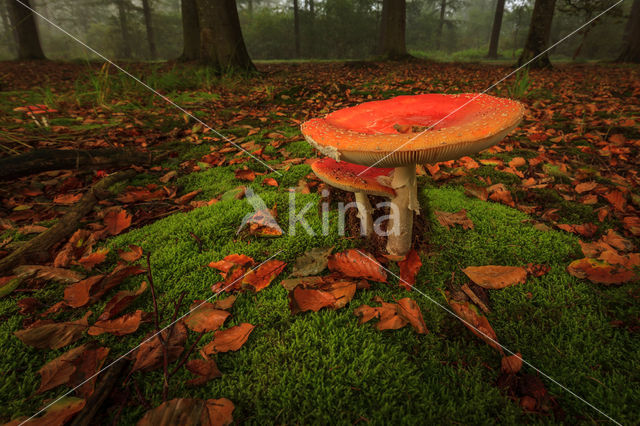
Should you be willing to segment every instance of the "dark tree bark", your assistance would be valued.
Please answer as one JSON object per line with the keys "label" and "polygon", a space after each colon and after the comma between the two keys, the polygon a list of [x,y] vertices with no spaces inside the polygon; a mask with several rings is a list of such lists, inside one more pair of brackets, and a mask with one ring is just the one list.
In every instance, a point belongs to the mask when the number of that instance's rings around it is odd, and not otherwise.
{"label": "dark tree bark", "polygon": [[5,38],[9,47],[9,51],[14,55],[17,55],[17,49],[18,41],[16,32],[10,22],[9,17],[8,5],[6,1],[4,2],[0,2],[0,12],[2,19],[3,28],[5,29]]}
{"label": "dark tree bark", "polygon": [[315,57],[316,49],[315,24],[315,7],[314,0],[306,0],[306,6],[308,13],[309,18],[308,23],[308,28],[307,32],[309,35],[306,52],[306,56],[311,57]]}
{"label": "dark tree bark", "polygon": [[[17,41],[18,53],[19,60],[40,59],[46,59],[41,46],[37,26],[32,12],[21,4],[13,0],[7,0],[7,4],[12,25],[14,28]],[[29,0],[22,0],[25,5],[31,7]]]}
{"label": "dark tree bark", "polygon": [[393,60],[405,58],[409,56],[406,49],[405,39],[406,19],[406,0],[383,0],[383,5],[380,29],[380,33],[379,52],[384,58]]}
{"label": "dark tree bark", "polygon": [[498,52],[499,40],[504,10],[505,0],[497,0],[496,9],[495,11],[493,24],[488,55],[488,58],[497,59],[498,57]]}
{"label": "dark tree bark", "polygon": [[447,2],[446,0],[441,0],[440,9],[440,14],[437,33],[436,42],[436,47],[439,51],[441,47],[444,23],[445,21],[446,6]]}
{"label": "dark tree bark", "polygon": [[179,60],[186,61],[198,60],[200,53],[200,26],[197,7],[196,0],[182,0],[181,3],[182,18],[183,34],[183,52]]}
{"label": "dark tree bark", "polygon": [[143,11],[145,23],[147,38],[149,47],[150,57],[152,59],[157,59],[157,51],[156,47],[154,31],[152,19],[152,11],[150,3],[150,0],[142,0]]}
{"label": "dark tree bark", "polygon": [[[533,10],[527,38],[523,51],[518,61],[519,66],[523,65],[546,50],[548,46],[555,7],[556,0],[536,0],[534,6]],[[528,65],[530,68],[539,68],[550,67],[551,65],[547,52]]]}
{"label": "dark tree bark", "polygon": [[300,33],[299,10],[299,5],[298,0],[293,0],[294,27],[294,32],[295,54],[295,58],[299,58],[301,54],[300,49]]}
{"label": "dark tree bark", "polygon": [[127,7],[126,0],[117,0],[119,22],[122,36],[122,51],[123,57],[128,59],[132,57],[131,39],[129,31],[127,15]]}
{"label": "dark tree bark", "polygon": [[617,60],[619,62],[625,62],[640,63],[640,0],[634,0],[628,22],[626,25],[623,37],[623,46],[622,51]]}
{"label": "dark tree bark", "polygon": [[255,67],[248,54],[242,34],[235,0],[197,0],[201,39],[200,59],[204,64],[209,65],[222,71],[226,71],[232,69],[252,71]]}

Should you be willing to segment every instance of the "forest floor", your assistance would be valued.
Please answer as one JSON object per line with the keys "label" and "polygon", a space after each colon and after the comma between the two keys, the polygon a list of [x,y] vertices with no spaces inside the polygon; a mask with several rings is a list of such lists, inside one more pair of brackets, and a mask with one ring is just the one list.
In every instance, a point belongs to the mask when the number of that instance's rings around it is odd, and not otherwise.
{"label": "forest floor", "polygon": [[[317,154],[304,140],[298,126],[307,119],[362,102],[407,94],[479,92],[513,70],[503,65],[418,63],[343,63],[261,64],[259,76],[215,75],[204,68],[178,64],[127,64],[127,69],[229,139],[225,141],[126,76],[99,64],[7,62],[0,64],[0,159],[38,148],[132,148],[152,153],[153,163],[136,168],[137,176],[112,188],[116,196],[103,202],[79,224],[84,234],[57,246],[52,255],[60,269],[33,268],[17,289],[0,299],[0,422],[31,415],[137,345],[155,329],[153,297],[141,284],[149,281],[145,253],[149,253],[161,327],[170,323],[174,312],[185,315],[194,301],[209,299],[223,278],[219,261],[232,254],[251,256],[257,266],[270,259],[285,262],[253,291],[239,291],[223,330],[248,322],[255,327],[228,348],[209,349],[224,337],[190,323],[171,334],[180,334],[177,351],[188,356],[187,369],[169,356],[170,379],[166,398],[228,399],[234,404],[233,419],[239,423],[491,423],[605,422],[608,417],[627,425],[640,417],[640,295],[637,274],[640,263],[640,165],[640,67],[611,65],[566,65],[509,78],[488,94],[520,99],[528,107],[524,122],[499,145],[470,158],[419,168],[420,244],[415,247],[422,264],[415,278],[416,292],[401,287],[395,262],[386,262],[386,282],[361,283],[346,306],[294,313],[300,303],[281,282],[291,277],[297,259],[313,248],[332,248],[334,254],[359,247],[384,262],[376,246],[354,236],[338,236],[334,203],[349,196],[333,190],[331,233],[323,235],[318,211],[323,199],[307,161]],[[52,226],[92,184],[113,170],[73,171],[62,170],[11,180],[0,185],[0,258]],[[470,286],[490,310],[485,315],[499,342],[527,361],[518,372],[501,371],[501,354],[470,331],[446,309],[448,296],[471,279],[460,269],[487,265],[520,266],[529,272],[525,282],[492,291]],[[125,372],[100,413],[104,423],[134,424],[163,401],[162,349],[151,356],[133,352],[134,363],[147,363],[129,376]],[[408,298],[415,300],[429,332],[424,334],[409,326],[394,330],[377,330],[374,321],[360,325],[354,309]],[[236,232],[244,217],[254,209],[241,197],[249,187],[276,211],[282,236],[258,236],[269,227]],[[140,289],[141,296],[130,295],[122,322],[104,325],[110,332],[95,333],[97,319],[116,291]],[[65,421],[83,406],[91,391],[85,385],[46,413]],[[306,218],[317,235],[289,229],[289,195],[294,190],[298,208],[311,201]],[[85,288],[86,302],[77,302],[79,280],[102,273],[119,283],[117,290]],[[45,128],[14,108],[41,103],[58,110],[49,114]],[[467,210],[464,225],[443,226],[436,212],[457,212]],[[25,334],[48,325],[37,320],[53,320],[65,329],[41,334],[27,346]],[[82,344],[84,353],[43,371],[42,366]],[[116,280],[113,271],[122,263],[140,265]],[[231,257],[226,270],[247,272]],[[224,401],[219,400],[219,421],[229,414]],[[194,386],[192,370],[204,374],[202,383]],[[60,335],[73,337],[55,350]],[[13,279],[12,275],[0,279],[0,290]],[[261,163],[236,148],[236,144],[251,152]],[[207,374],[215,364],[223,375]],[[480,310],[467,319],[483,318]]]}

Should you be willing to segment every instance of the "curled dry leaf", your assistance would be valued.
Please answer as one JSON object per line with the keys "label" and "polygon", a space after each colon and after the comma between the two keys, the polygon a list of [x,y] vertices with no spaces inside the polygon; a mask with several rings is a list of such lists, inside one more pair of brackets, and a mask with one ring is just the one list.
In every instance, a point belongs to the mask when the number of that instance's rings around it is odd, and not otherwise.
{"label": "curled dry leaf", "polygon": [[200,377],[193,378],[187,381],[187,385],[194,386],[198,386],[203,384],[212,379],[223,376],[222,375],[213,359],[197,359],[188,361],[185,366],[187,370]]}
{"label": "curled dry leaf", "polygon": [[129,245],[129,247],[130,251],[119,251],[119,257],[123,260],[127,262],[134,262],[141,258],[143,253],[143,249],[140,247],[136,245]]}
{"label": "curled dry leaf", "polygon": [[502,353],[504,352],[497,341],[497,336],[495,332],[492,328],[486,317],[477,311],[476,307],[468,302],[459,302],[449,299],[448,302],[455,313],[464,320],[463,323],[467,328],[493,348]]}
{"label": "curled dry leaf", "polygon": [[578,278],[591,280],[591,282],[608,285],[615,284],[620,284],[638,279],[634,272],[623,267],[615,266],[609,264],[595,259],[587,258],[583,258],[572,262],[567,268],[569,274]]}
{"label": "curled dry leaf", "polygon": [[106,257],[109,252],[109,248],[104,248],[92,253],[79,259],[77,263],[81,265],[85,270],[90,271],[97,265],[105,261]]}
{"label": "curled dry leaf", "polygon": [[145,280],[143,281],[138,289],[132,291],[126,290],[120,291],[113,296],[107,303],[102,313],[98,318],[99,321],[103,321],[114,317],[125,309],[139,296],[146,291],[148,286]]}
{"label": "curled dry leaf", "polygon": [[374,281],[387,282],[387,278],[386,273],[381,265],[377,262],[373,256],[366,252],[360,250],[350,249],[344,252],[337,253],[329,257],[328,266],[331,271],[339,272],[346,276],[356,278],[362,278]]}
{"label": "curled dry leaf", "polygon": [[218,330],[223,325],[225,321],[230,315],[230,313],[224,310],[216,309],[212,303],[204,302],[195,302],[191,309],[195,308],[184,320],[186,326],[191,330],[197,332],[208,332]]}
{"label": "curled dry leaf", "polygon": [[416,281],[416,277],[422,265],[421,259],[415,249],[411,249],[404,260],[397,262],[400,270],[400,278],[399,285],[403,287],[407,290],[411,290],[414,285]]}
{"label": "curled dry leaf", "polygon": [[96,336],[107,333],[117,336],[127,335],[137,331],[146,314],[141,310],[137,310],[134,312],[125,314],[121,317],[110,319],[97,321],[94,325],[89,328],[88,333],[89,335]]}
{"label": "curled dry leaf", "polygon": [[269,285],[273,280],[277,276],[283,271],[287,264],[279,260],[272,259],[262,264],[257,268],[247,273],[242,280],[242,284],[251,286],[255,292],[261,291]]}
{"label": "curled dry leaf", "polygon": [[[149,339],[150,335],[145,337],[142,344],[135,353],[135,360],[132,368],[132,372],[139,371],[150,371],[163,365],[163,345],[158,335],[154,331],[150,334],[154,336]],[[182,354],[187,336],[187,329],[183,323],[179,321],[172,327],[167,328],[160,333],[163,339],[167,344],[167,348],[168,362],[173,362]]]}
{"label": "curled dry leaf", "polygon": [[513,355],[502,357],[501,362],[501,370],[503,373],[512,374],[519,372],[522,367],[522,359],[521,354],[518,352]]}
{"label": "curled dry leaf", "polygon": [[254,325],[247,323],[244,323],[224,330],[214,332],[214,339],[202,349],[204,353],[208,355],[231,351],[236,351],[242,347],[247,340],[250,334],[255,327]]}
{"label": "curled dry leaf", "polygon": [[564,224],[560,224],[556,225],[558,228],[567,232],[573,233],[589,238],[593,236],[598,231],[598,227],[591,223],[586,223],[578,225]]}
{"label": "curled dry leaf", "polygon": [[489,265],[485,266],[470,266],[461,270],[476,284],[484,288],[491,289],[501,289],[516,284],[523,284],[526,280],[527,272],[523,267],[504,266]]}
{"label": "curled dry leaf", "polygon": [[428,332],[427,328],[424,321],[420,308],[417,303],[413,299],[407,298],[403,298],[398,301],[398,315],[399,315],[409,322],[415,331],[419,334],[427,334]]}
{"label": "curled dry leaf", "polygon": [[67,345],[79,339],[88,327],[88,317],[93,313],[89,310],[84,317],[76,321],[57,323],[50,320],[37,321],[28,328],[14,332],[14,335],[20,339],[25,344],[41,349],[58,349]]}
{"label": "curled dry leaf", "polygon": [[106,213],[103,219],[107,232],[111,235],[118,235],[124,230],[130,227],[132,218],[127,212],[127,211],[120,208],[115,208]]}
{"label": "curled dry leaf", "polygon": [[415,300],[408,298],[404,298],[395,303],[391,303],[380,301],[381,307],[374,307],[367,305],[362,305],[354,310],[354,314],[360,318],[359,323],[362,324],[376,318],[380,319],[375,327],[379,330],[391,330],[398,329],[410,324],[417,334],[427,334],[428,330],[424,322],[421,311]]}
{"label": "curled dry leaf", "polygon": [[53,267],[65,267],[69,265],[71,261],[82,257],[86,254],[90,253],[95,242],[93,234],[89,230],[81,229],[75,232],[55,257]]}
{"label": "curled dry leaf", "polygon": [[327,282],[321,281],[317,283],[317,288],[305,288],[301,285],[296,286],[289,294],[289,304],[292,314],[308,311],[312,311],[316,312],[323,308],[338,309],[344,307],[354,297],[357,287],[356,282],[346,281]]}
{"label": "curled dry leaf", "polygon": [[473,223],[467,216],[467,212],[465,208],[456,213],[445,212],[434,210],[434,214],[440,225],[449,229],[457,224],[461,225],[463,229],[467,230],[475,228]]}

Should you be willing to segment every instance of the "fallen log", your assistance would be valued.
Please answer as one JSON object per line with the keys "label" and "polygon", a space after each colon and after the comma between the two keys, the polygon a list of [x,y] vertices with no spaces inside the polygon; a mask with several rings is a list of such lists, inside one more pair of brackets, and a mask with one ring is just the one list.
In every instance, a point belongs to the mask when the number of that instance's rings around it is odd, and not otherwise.
{"label": "fallen log", "polygon": [[147,164],[151,161],[149,154],[135,150],[113,149],[73,150],[43,149],[38,149],[19,155],[7,157],[0,159],[0,180],[14,179],[46,171],[71,169],[73,170],[86,168],[95,169],[106,169]]}
{"label": "fallen log", "polygon": [[108,190],[110,186],[120,181],[131,178],[137,174],[134,170],[126,170],[109,175],[90,187],[80,200],[54,225],[46,231],[25,243],[8,255],[0,260],[0,275],[23,263],[44,262],[50,258],[49,250],[57,243],[77,230],[81,219],[92,210],[99,201],[111,195]]}

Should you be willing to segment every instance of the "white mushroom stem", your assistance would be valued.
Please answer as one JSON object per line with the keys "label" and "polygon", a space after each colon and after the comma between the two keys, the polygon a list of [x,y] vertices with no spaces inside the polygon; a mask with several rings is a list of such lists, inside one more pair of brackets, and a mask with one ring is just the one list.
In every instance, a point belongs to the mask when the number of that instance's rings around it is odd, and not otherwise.
{"label": "white mushroom stem", "polygon": [[387,231],[388,235],[387,250],[390,255],[399,257],[403,257],[408,253],[411,248],[412,240],[413,216],[414,212],[419,213],[419,205],[417,197],[417,184],[415,166],[413,163],[405,166],[395,168],[392,179],[391,185],[395,191],[396,195],[391,201],[391,208]]}
{"label": "white mushroom stem", "polygon": [[355,199],[358,212],[358,216],[361,222],[361,235],[366,237],[370,237],[373,233],[373,224],[372,215],[373,209],[368,198],[367,194],[363,192],[355,192]]}

